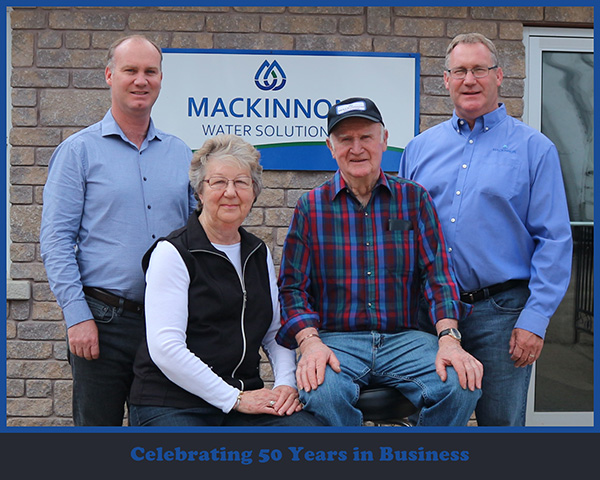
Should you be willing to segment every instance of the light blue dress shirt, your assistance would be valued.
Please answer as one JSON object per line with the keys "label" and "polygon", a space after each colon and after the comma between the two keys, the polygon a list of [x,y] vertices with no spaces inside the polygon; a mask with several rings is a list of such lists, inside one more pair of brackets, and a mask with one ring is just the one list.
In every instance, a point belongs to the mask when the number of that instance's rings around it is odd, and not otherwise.
{"label": "light blue dress shirt", "polygon": [[543,338],[550,319],[564,295],[569,284],[572,258],[572,242],[568,211],[558,153],[553,143],[538,131],[507,115],[504,104],[499,104],[499,108],[477,119],[473,129],[455,113],[451,119],[421,133],[407,145],[401,161],[399,175],[422,184],[432,196],[438,212],[454,269],[461,291],[471,291],[514,279],[529,279],[530,297],[515,326],[530,331]]}
{"label": "light blue dress shirt", "polygon": [[93,318],[82,291],[82,286],[103,288],[119,296],[138,302],[143,303],[144,279],[141,263],[142,256],[155,240],[184,225],[195,206],[195,202],[188,175],[192,152],[182,140],[156,129],[151,121],[147,135],[140,149],[127,139],[109,110],[103,120],[71,136],[57,147],[50,161],[47,181],[44,190],[40,241],[41,252],[51,289],[63,311],[67,327]]}

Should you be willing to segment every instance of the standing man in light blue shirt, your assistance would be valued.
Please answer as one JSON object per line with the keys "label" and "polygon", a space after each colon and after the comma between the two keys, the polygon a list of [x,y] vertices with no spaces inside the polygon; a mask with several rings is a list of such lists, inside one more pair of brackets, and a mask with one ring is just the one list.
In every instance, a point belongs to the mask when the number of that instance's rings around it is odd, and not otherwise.
{"label": "standing man in light blue shirt", "polygon": [[447,49],[444,80],[455,108],[452,118],[418,135],[407,145],[401,161],[399,175],[411,179],[424,186],[432,196],[438,212],[463,301],[473,304],[473,313],[459,324],[464,348],[483,363],[484,369],[481,398],[475,410],[479,426],[522,426],[525,422],[527,393],[533,362],[540,356],[548,323],[564,295],[570,281],[572,242],[566,198],[557,150],[551,141],[539,132],[507,115],[505,106],[498,102],[498,90],[503,78],[494,44],[481,34],[464,34],[454,38]]}
{"label": "standing man in light blue shirt", "polygon": [[51,159],[45,188],[40,240],[42,256],[50,285],[65,318],[73,380],[73,420],[76,425],[122,425],[125,405],[133,376],[133,359],[144,330],[143,311],[144,279],[141,264],[142,256],[155,240],[184,225],[196,204],[187,176],[192,152],[179,138],[156,129],[150,117],[152,108],[159,94],[162,80],[162,53],[159,47],[143,36],[130,36],[117,41],[109,48],[105,79],[111,90],[111,108],[101,121],[71,136],[57,147]]}

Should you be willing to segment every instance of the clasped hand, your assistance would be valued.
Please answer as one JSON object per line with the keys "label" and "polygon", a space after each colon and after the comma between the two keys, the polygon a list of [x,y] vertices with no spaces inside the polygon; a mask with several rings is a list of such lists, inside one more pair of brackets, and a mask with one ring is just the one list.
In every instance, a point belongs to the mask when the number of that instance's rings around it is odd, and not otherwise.
{"label": "clasped hand", "polygon": [[272,390],[265,388],[257,390],[243,391],[240,401],[236,408],[237,412],[248,414],[268,414],[280,416],[290,415],[301,410],[302,406],[298,397],[298,392],[295,388],[285,385],[281,385]]}

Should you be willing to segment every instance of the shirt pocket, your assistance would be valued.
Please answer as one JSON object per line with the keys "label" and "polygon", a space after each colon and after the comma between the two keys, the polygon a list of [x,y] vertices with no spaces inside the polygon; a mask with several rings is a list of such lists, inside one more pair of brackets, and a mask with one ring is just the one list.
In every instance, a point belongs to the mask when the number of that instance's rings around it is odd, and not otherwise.
{"label": "shirt pocket", "polygon": [[476,189],[484,194],[507,199],[513,198],[518,192],[520,177],[520,160],[515,152],[504,150],[494,149],[488,157],[480,159],[476,184]]}
{"label": "shirt pocket", "polygon": [[401,275],[410,273],[415,271],[417,255],[415,240],[415,230],[394,230],[385,232],[385,255],[384,268],[389,274],[396,275]]}

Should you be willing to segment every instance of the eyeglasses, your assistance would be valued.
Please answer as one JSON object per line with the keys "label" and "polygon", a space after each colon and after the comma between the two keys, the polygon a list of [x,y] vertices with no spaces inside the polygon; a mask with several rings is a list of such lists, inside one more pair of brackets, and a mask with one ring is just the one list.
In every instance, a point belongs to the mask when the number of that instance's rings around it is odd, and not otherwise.
{"label": "eyeglasses", "polygon": [[490,70],[498,68],[498,65],[495,65],[491,67],[476,67],[472,69],[461,68],[449,69],[447,71],[452,78],[456,79],[461,80],[466,78],[468,72],[471,72],[475,78],[486,78],[489,74]]}
{"label": "eyeglasses", "polygon": [[212,190],[221,191],[225,190],[228,186],[230,181],[232,182],[236,190],[246,190],[251,188],[253,183],[251,178],[247,176],[240,176],[235,178],[231,180],[225,177],[217,176],[202,181],[206,182]]}

